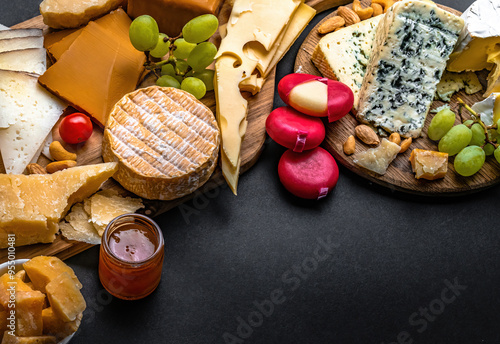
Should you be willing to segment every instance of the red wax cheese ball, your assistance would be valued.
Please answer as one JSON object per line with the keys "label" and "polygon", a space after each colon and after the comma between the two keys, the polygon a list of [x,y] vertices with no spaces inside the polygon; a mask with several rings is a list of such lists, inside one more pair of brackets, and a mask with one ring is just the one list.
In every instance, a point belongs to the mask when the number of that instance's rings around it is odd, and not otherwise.
{"label": "red wax cheese ball", "polygon": [[266,128],[267,132],[272,139],[279,144],[296,152],[301,152],[305,150],[313,149],[321,144],[325,137],[325,126],[319,118],[312,117],[305,115],[290,107],[280,107],[271,112],[266,121]]}
{"label": "red wax cheese ball", "polygon": [[287,190],[296,196],[306,199],[318,199],[323,197],[335,187],[339,177],[339,171],[335,159],[327,151],[320,147],[300,153],[293,152],[292,150],[287,150],[280,159],[278,170],[279,177],[281,182]]}
{"label": "red wax cheese ball", "polygon": [[288,75],[281,79],[278,85],[278,92],[282,100],[287,104],[299,111],[311,116],[320,117],[328,116],[330,122],[340,119],[348,113],[352,108],[354,101],[354,96],[351,89],[346,85],[340,82],[308,74],[298,73]]}

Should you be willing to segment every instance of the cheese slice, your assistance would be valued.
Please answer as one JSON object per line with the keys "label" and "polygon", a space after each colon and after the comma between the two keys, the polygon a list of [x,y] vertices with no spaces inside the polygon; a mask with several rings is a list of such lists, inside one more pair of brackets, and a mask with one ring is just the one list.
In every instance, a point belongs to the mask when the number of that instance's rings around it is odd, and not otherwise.
{"label": "cheese slice", "polygon": [[390,164],[397,156],[401,149],[401,148],[398,144],[391,142],[385,138],[383,138],[381,143],[378,147],[369,149],[365,151],[356,153],[353,157],[353,161],[355,164],[381,175],[385,174]]}
{"label": "cheese slice", "polygon": [[134,90],[142,74],[145,60],[145,54],[134,49],[128,37],[128,27],[131,22],[129,18],[125,20],[118,20],[119,26],[109,25],[105,27],[95,22],[90,22],[60,59],[45,72],[38,80],[41,84],[55,94],[69,102],[76,108],[89,114],[104,127],[109,113],[117,101],[126,94]]}
{"label": "cheese slice", "polygon": [[31,49],[16,50],[5,52],[0,53],[0,69],[16,71],[21,71],[29,73],[39,74],[43,74],[46,69],[46,53],[45,49],[41,48],[35,48]]}
{"label": "cheese slice", "polygon": [[119,162],[119,171],[114,177],[124,188],[144,198],[151,199],[168,200],[178,198],[193,192],[207,181],[215,169],[218,153],[220,139],[219,130],[213,114],[208,108],[187,92],[173,88],[163,88],[154,86],[137,90],[123,97],[114,107],[104,130],[103,145],[103,160]]}
{"label": "cheese slice", "polygon": [[0,31],[0,40],[6,39],[17,38],[35,36],[41,37],[43,34],[41,29],[35,29],[31,28],[33,29],[13,29]]}
{"label": "cheese slice", "polygon": [[43,36],[29,36],[27,37],[23,37],[4,39],[0,39],[0,52],[4,52],[14,50],[28,49],[35,48],[43,48]]}
{"label": "cheese slice", "polygon": [[79,203],[73,206],[71,210],[65,218],[66,222],[63,221],[59,223],[60,230],[63,236],[68,239],[87,243],[97,245],[101,243],[101,237],[90,221],[90,216],[84,209],[83,204]]}
{"label": "cheese slice", "polygon": [[20,72],[0,70],[0,118],[5,119],[9,127],[0,130],[0,150],[6,172],[10,174],[21,174],[42,145],[66,106],[64,102],[52,95],[40,86],[35,75]]}
{"label": "cheese slice", "polygon": [[44,36],[44,48],[47,48],[46,49],[50,46],[60,41],[65,37],[76,31],[81,30],[79,29],[64,29],[66,30],[62,30],[54,31],[49,33]]}
{"label": "cheese slice", "polygon": [[80,202],[98,190],[101,184],[115,173],[117,169],[117,163],[81,166],[68,169],[48,175],[12,175],[0,174],[0,225],[0,249],[8,246],[8,234],[16,234],[16,246],[38,243],[49,243],[53,241],[58,230],[58,223],[74,203]]}
{"label": "cheese slice", "polygon": [[321,38],[314,51],[311,59],[322,75],[330,79],[339,81],[350,87],[354,95],[354,108],[357,109],[359,100],[359,93],[371,54],[377,26],[383,17],[383,15],[379,15],[341,29],[335,32],[330,33]]}
{"label": "cheese slice", "polygon": [[424,125],[427,114],[434,98],[437,86],[446,67],[447,60],[454,48],[464,24],[462,19],[427,2],[409,0],[398,2],[392,6],[378,25],[372,53],[360,92],[357,117],[360,121],[391,132],[396,132],[405,137],[418,137]]}

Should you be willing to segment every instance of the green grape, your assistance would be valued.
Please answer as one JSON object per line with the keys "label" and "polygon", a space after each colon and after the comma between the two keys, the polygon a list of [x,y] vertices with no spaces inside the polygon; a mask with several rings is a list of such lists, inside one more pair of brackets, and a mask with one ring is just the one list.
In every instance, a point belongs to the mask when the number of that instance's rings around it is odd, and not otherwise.
{"label": "green grape", "polygon": [[492,140],[497,140],[497,139],[500,135],[497,131],[498,130],[493,129],[489,129],[488,131],[489,139]]}
{"label": "green grape", "polygon": [[486,156],[492,156],[490,155],[494,154],[495,148],[492,144],[488,143],[489,144],[486,144],[483,148],[484,151]]}
{"label": "green grape", "polygon": [[485,161],[485,154],[483,150],[479,147],[475,146],[468,146],[459,152],[455,158],[454,163],[454,167],[456,172],[461,175],[466,177],[471,176],[479,171],[483,165]]}
{"label": "green grape", "polygon": [[475,122],[472,120],[465,120],[467,121],[463,122],[463,124],[469,127]]}
{"label": "green grape", "polygon": [[462,124],[455,126],[448,131],[439,142],[438,147],[439,151],[448,153],[451,156],[455,155],[467,146],[471,140],[472,136],[472,132],[469,128]]}
{"label": "green grape", "polygon": [[131,24],[129,30],[129,37],[131,42],[135,49],[142,51],[148,51],[154,49],[158,42],[159,30],[158,26],[155,20],[151,16],[145,15],[141,15],[135,19]]}
{"label": "green grape", "polygon": [[497,127],[497,129],[496,130],[499,135],[500,133],[500,119],[498,119],[496,123]]}
{"label": "green grape", "polygon": [[483,146],[485,142],[486,136],[483,128],[480,123],[476,123],[471,126],[472,137],[470,142],[469,145],[479,146]]}
{"label": "green grape", "polygon": [[443,109],[436,114],[432,119],[428,129],[428,137],[432,140],[437,141],[441,139],[453,126],[455,121],[455,113],[448,109]]}
{"label": "green grape", "polygon": [[170,40],[169,42],[168,37],[166,34],[160,33],[159,35],[158,42],[156,46],[153,50],[150,51],[151,56],[158,58],[160,58],[166,55],[169,51],[170,45]]}
{"label": "green grape", "polygon": [[209,42],[204,42],[199,44],[192,50],[187,59],[188,64],[192,67],[195,72],[200,72],[202,71],[213,62],[214,58],[217,53],[217,49],[213,43]]}
{"label": "green grape", "polygon": [[181,89],[189,93],[190,93],[198,99],[201,99],[206,93],[206,89],[205,85],[200,79],[193,77],[187,77],[182,81],[181,85]]}
{"label": "green grape", "polygon": [[180,83],[182,83],[183,79],[184,81],[184,76],[180,75],[175,75],[174,78]]}
{"label": "green grape", "polygon": [[210,14],[206,14],[194,18],[187,23],[185,25],[182,30],[183,37],[187,42],[194,43],[199,43],[204,41],[211,37],[216,31],[218,27],[218,20],[216,16]]}
{"label": "green grape", "polygon": [[202,80],[206,87],[206,91],[210,91],[214,89],[214,83],[213,85],[215,70],[206,69],[203,71],[194,73],[193,76],[201,80]]}
{"label": "green grape", "polygon": [[494,154],[495,158],[500,165],[500,146],[499,146],[495,149]]}
{"label": "green grape", "polygon": [[175,66],[175,71],[177,75],[185,75],[189,68],[189,66],[186,61],[182,60],[177,60]]}
{"label": "green grape", "polygon": [[186,42],[183,38],[178,38],[180,39],[175,40],[174,44],[176,48],[173,52],[173,54],[176,58],[181,59],[187,59],[192,50],[196,47],[196,44]]}
{"label": "green grape", "polygon": [[168,75],[173,77],[176,75],[174,67],[171,63],[170,63],[163,65],[161,69],[161,74],[164,75]]}
{"label": "green grape", "polygon": [[163,75],[158,79],[156,83],[158,86],[165,87],[169,87],[180,88],[181,85],[180,84],[177,79],[169,75]]}

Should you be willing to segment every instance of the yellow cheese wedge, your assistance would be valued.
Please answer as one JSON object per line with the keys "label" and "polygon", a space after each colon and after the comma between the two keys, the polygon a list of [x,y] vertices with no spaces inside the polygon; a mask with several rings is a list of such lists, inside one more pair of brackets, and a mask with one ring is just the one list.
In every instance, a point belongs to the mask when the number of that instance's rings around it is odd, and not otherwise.
{"label": "yellow cheese wedge", "polygon": [[46,289],[48,299],[53,311],[57,317],[66,322],[75,321],[79,315],[86,309],[86,303],[80,291],[69,274],[65,272],[63,272],[47,284]]}
{"label": "yellow cheese wedge", "polygon": [[74,272],[74,270],[57,257],[49,256],[37,256],[22,265],[23,266],[36,289],[46,293],[46,285],[51,281],[64,272],[68,273],[77,287],[82,289],[82,285]]}
{"label": "yellow cheese wedge", "polygon": [[40,5],[40,13],[42,14],[44,23],[50,27],[57,29],[70,28],[75,28],[86,24],[92,19],[101,16],[118,7],[124,0],[90,0],[82,1],[60,0],[44,0]]}
{"label": "yellow cheese wedge", "polygon": [[128,37],[128,27],[131,23],[130,19],[123,20],[121,15],[114,25],[103,26],[95,22],[90,22],[80,34],[66,52],[61,55],[59,60],[52,66],[39,78],[39,82],[53,93],[66,100],[76,108],[89,114],[104,126],[110,111],[114,105],[121,97],[135,89],[144,69],[145,54],[134,49]]}
{"label": "yellow cheese wedge", "polygon": [[16,329],[15,334],[18,336],[41,336],[43,331],[42,310],[45,302],[45,296],[42,292],[35,290],[30,291],[17,291],[15,299],[16,323]]}
{"label": "yellow cheese wedge", "polygon": [[15,234],[15,245],[19,246],[42,242],[49,243],[55,239],[55,234],[58,230],[58,224],[60,220],[74,203],[80,202],[97,191],[102,183],[114,174],[117,169],[117,163],[109,163],[105,164],[90,165],[71,168],[49,175],[10,175],[0,174],[0,202],[0,249],[8,246],[8,234]]}
{"label": "yellow cheese wedge", "polygon": [[447,172],[448,160],[448,154],[440,152],[418,149],[414,149],[411,154],[409,159],[416,179],[421,179],[433,180],[441,178],[444,178]]}

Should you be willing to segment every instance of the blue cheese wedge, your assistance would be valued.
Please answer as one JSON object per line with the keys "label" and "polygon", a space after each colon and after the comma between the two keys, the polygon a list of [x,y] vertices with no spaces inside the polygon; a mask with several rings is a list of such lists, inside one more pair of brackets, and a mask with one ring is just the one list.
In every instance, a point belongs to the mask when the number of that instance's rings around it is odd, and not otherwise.
{"label": "blue cheese wedge", "polygon": [[331,79],[340,81],[350,87],[354,95],[354,107],[356,110],[359,99],[359,93],[370,57],[377,26],[384,16],[380,15],[331,33],[325,36],[320,40],[313,53],[312,60],[323,76]]}
{"label": "blue cheese wedge", "polygon": [[401,149],[399,145],[388,140],[384,138],[381,143],[378,147],[369,149],[365,151],[357,153],[353,156],[353,162],[357,165],[376,173],[381,175],[385,174],[390,164],[397,156]]}
{"label": "blue cheese wedge", "polygon": [[381,128],[389,132],[396,132],[405,137],[418,137],[424,125],[425,120],[449,56],[454,48],[464,24],[463,19],[443,10],[428,2],[410,0],[399,2],[390,8],[378,25],[371,56],[360,92],[357,118],[362,122]]}
{"label": "blue cheese wedge", "polygon": [[437,86],[437,90],[436,94],[438,98],[444,101],[450,101],[453,94],[464,88],[467,94],[473,94],[482,90],[482,86],[478,79],[477,75],[473,72],[456,73],[448,72],[446,71]]}

